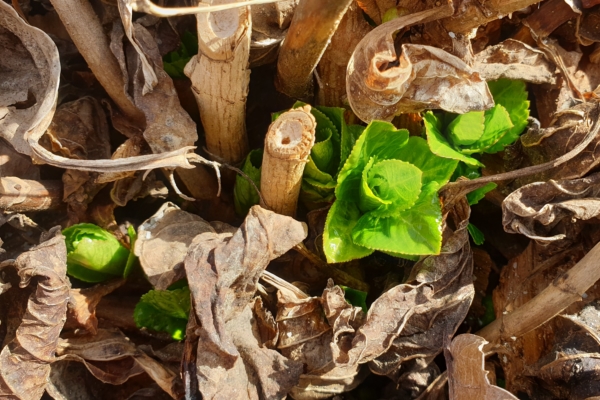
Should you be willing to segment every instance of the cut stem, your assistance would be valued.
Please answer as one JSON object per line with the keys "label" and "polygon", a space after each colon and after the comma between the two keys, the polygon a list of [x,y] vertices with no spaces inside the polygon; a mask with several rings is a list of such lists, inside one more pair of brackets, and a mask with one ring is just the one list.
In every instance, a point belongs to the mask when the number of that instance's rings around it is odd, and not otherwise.
{"label": "cut stem", "polygon": [[109,43],[98,18],[88,0],[50,0],[58,14],[72,40],[92,71],[94,75],[110,97],[125,114],[139,125],[143,126],[145,120],[144,116],[125,93],[124,80],[117,59],[110,50]]}
{"label": "cut stem", "polygon": [[352,0],[302,0],[297,7],[286,37],[281,47],[277,67],[276,87],[279,91],[293,98],[307,98],[312,93],[313,87],[312,74]]}
{"label": "cut stem", "polygon": [[15,177],[0,177],[0,210],[5,211],[22,213],[27,212],[43,211],[58,208],[63,204],[62,199],[63,185],[61,181],[43,181],[25,180]]}
{"label": "cut stem", "polygon": [[315,140],[316,121],[310,112],[310,106],[290,110],[284,113],[275,121],[271,124],[265,139],[265,148],[262,165],[261,185],[260,189],[264,200],[264,206],[280,214],[291,216],[295,216],[298,198],[301,187],[302,177],[305,166]]}
{"label": "cut stem", "polygon": [[196,14],[199,45],[199,52],[185,68],[185,72],[192,82],[192,87],[198,106],[205,133],[207,150],[218,157],[218,161],[234,164],[241,162],[248,152],[248,142],[245,123],[246,107],[250,72],[248,65],[251,34],[251,16],[248,7],[215,12]]}

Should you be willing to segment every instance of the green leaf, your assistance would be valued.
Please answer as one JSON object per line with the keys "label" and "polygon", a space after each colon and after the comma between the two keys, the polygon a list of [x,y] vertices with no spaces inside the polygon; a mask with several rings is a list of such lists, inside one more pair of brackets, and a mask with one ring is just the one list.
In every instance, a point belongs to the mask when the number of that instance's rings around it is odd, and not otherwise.
{"label": "green leaf", "polygon": [[[236,212],[239,216],[245,216],[253,205],[259,204],[260,200],[259,194],[251,183],[244,177],[238,174],[236,177],[234,189],[234,204]],[[261,169],[263,153],[263,149],[257,149],[251,151],[246,158],[242,166],[241,170],[255,183],[256,187],[260,187],[261,173]]]}
{"label": "green leaf", "polygon": [[361,307],[364,313],[366,313],[368,309],[366,302],[367,292],[362,291],[350,288],[346,286],[340,285],[344,292],[345,300],[350,304],[357,307]]}
{"label": "green leaf", "polygon": [[481,245],[485,242],[485,238],[483,233],[474,225],[470,223],[469,223],[467,227],[467,229],[473,241],[476,245]]}
{"label": "green leaf", "polygon": [[426,141],[422,137],[411,136],[406,146],[402,147],[397,154],[397,158],[412,164],[422,171],[422,181],[423,185],[433,181],[437,182],[441,187],[448,182],[459,162],[457,160],[439,157],[432,153]]}
{"label": "green leaf", "polygon": [[198,53],[198,38],[187,30],[182,36],[179,48],[163,56],[163,67],[166,73],[173,78],[180,79],[186,78],[184,71],[185,66],[193,56]]}
{"label": "green leaf", "polygon": [[484,166],[478,160],[463,154],[454,149],[452,145],[445,138],[442,133],[442,127],[441,120],[436,115],[431,112],[427,112],[423,117],[426,130],[427,141],[432,152],[440,157],[458,160],[472,166]]}
{"label": "green leaf", "polygon": [[485,112],[485,127],[483,135],[476,143],[461,150],[462,154],[485,153],[483,152],[490,153],[490,148],[500,142],[509,131],[514,126],[506,109],[502,105],[498,104],[491,109]]}
{"label": "green leaf", "polygon": [[170,333],[174,339],[180,340],[183,338],[188,319],[190,308],[190,291],[188,286],[183,288],[171,290],[152,290],[142,296],[134,311],[134,319],[138,327],[145,327],[157,331],[164,331]]}
{"label": "green leaf", "polygon": [[376,163],[370,168],[365,168],[363,175],[363,187],[367,186],[375,197],[380,200],[383,205],[391,205],[395,213],[400,212],[413,206],[416,202],[421,192],[422,180],[422,173],[420,169],[413,165],[403,161],[391,159],[392,160],[384,160]]}
{"label": "green leaf", "polygon": [[347,262],[351,260],[365,257],[373,253],[373,250],[355,244],[352,239],[352,231],[361,216],[361,212],[355,202],[351,201],[345,201],[338,198],[330,209],[327,217],[323,234],[324,252],[328,262],[333,263]]}
{"label": "green leaf", "polygon": [[467,194],[467,198],[468,202],[471,206],[476,204],[485,197],[485,194],[493,190],[497,187],[497,184],[491,182],[485,185],[485,186],[475,190]]}
{"label": "green leaf", "polygon": [[439,254],[442,240],[441,224],[442,218],[440,201],[437,194],[439,186],[435,181],[424,186],[418,199],[414,206],[409,209],[399,212],[394,216],[381,217],[377,215],[376,211],[366,213],[357,221],[352,231],[352,240],[357,245],[374,250],[414,255]]}
{"label": "green leaf", "polygon": [[526,84],[522,81],[502,79],[487,83],[496,104],[502,105],[508,113],[512,122],[513,126],[501,139],[501,140],[485,152],[494,153],[502,150],[507,146],[515,142],[527,126],[529,114],[530,103],[527,99],[528,95],[526,88]]}
{"label": "green leaf", "polygon": [[124,271],[123,275],[126,279],[130,275],[137,260],[137,258],[134,253],[135,243],[137,239],[137,233],[131,224],[128,228],[128,235],[130,239],[130,246],[131,250],[128,257]]}
{"label": "green leaf", "polygon": [[455,145],[471,145],[480,139],[484,132],[484,111],[474,111],[459,115],[449,124],[447,129],[451,140]]}
{"label": "green leaf", "polygon": [[402,147],[406,145],[408,141],[408,131],[404,129],[398,130],[390,122],[376,121],[372,121],[357,140],[355,145],[338,176],[338,184],[335,191],[336,198],[351,201],[357,201],[359,197],[362,173],[370,158],[373,157],[377,160],[396,159]]}
{"label": "green leaf", "polygon": [[112,234],[96,225],[87,223],[72,226],[62,231],[65,238],[67,250],[67,272],[74,277],[87,282],[97,282],[105,280],[110,277],[119,276],[123,276],[124,270],[130,253]]}

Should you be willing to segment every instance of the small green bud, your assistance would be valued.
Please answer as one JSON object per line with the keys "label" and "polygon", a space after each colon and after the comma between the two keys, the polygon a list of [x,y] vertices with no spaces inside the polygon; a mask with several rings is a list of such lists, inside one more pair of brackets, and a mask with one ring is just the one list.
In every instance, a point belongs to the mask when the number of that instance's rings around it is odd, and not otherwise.
{"label": "small green bud", "polygon": [[65,237],[67,250],[67,271],[69,275],[86,282],[100,282],[118,276],[122,276],[130,253],[112,234],[96,225],[87,223],[74,225],[62,231]]}

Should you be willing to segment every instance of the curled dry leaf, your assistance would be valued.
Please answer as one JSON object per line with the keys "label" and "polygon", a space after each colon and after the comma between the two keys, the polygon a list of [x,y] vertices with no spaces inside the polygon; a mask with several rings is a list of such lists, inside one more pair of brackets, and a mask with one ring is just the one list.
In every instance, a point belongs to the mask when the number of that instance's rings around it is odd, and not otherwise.
{"label": "curled dry leaf", "polygon": [[450,392],[450,398],[454,400],[477,400],[481,399],[492,400],[517,400],[517,398],[507,391],[490,383],[487,376],[488,374],[484,367],[485,359],[483,351],[483,347],[487,342],[482,338],[476,335],[468,334],[462,334],[454,338],[447,351],[446,360],[448,371],[448,381]]}
{"label": "curled dry leaf", "polygon": [[188,251],[184,264],[192,296],[192,315],[188,324],[187,345],[196,346],[196,366],[199,389],[205,399],[227,398],[244,399],[281,399],[297,382],[302,370],[302,364],[287,359],[277,352],[264,347],[253,332],[258,330],[252,311],[254,297],[257,287],[258,279],[271,260],[283,254],[306,237],[306,231],[303,224],[293,219],[253,206],[241,227],[233,233],[203,233],[195,237]]}
{"label": "curled dry leaf", "polygon": [[159,386],[173,398],[178,400],[182,395],[182,384],[177,374],[167,368],[140,350],[126,337],[119,331],[110,331],[101,329],[93,336],[76,337],[60,340],[57,350],[57,355],[63,360],[77,361],[84,364],[89,371],[100,381],[114,385],[121,384],[133,376],[146,372]]}
{"label": "curled dry leaf", "polygon": [[32,155],[31,144],[36,143],[48,126],[52,118],[57,97],[60,69],[59,54],[55,44],[46,33],[27,24],[9,4],[2,2],[0,6],[0,40],[3,44],[0,48],[0,137],[8,141],[21,154]]}
{"label": "curled dry leaf", "polygon": [[473,261],[467,231],[469,208],[464,200],[457,204],[455,210],[449,215],[455,215],[457,228],[453,233],[447,226],[444,243],[440,255],[424,258],[415,265],[406,283],[395,286],[380,296],[370,307],[365,323],[356,332],[350,346],[343,346],[338,343],[332,345],[335,360],[338,365],[355,365],[369,362],[370,369],[375,373],[389,376],[398,381],[407,384],[415,382],[414,395],[423,389],[423,382],[414,381],[415,374],[424,369],[443,348],[450,339],[466,315],[474,295],[472,280]]}
{"label": "curled dry leaf", "polygon": [[439,108],[456,113],[463,113],[491,108],[494,103],[486,83],[478,74],[459,58],[437,48],[429,46],[406,44],[402,45],[402,53],[398,58],[394,46],[393,33],[405,27],[435,20],[451,15],[453,11],[452,5],[448,4],[437,8],[397,18],[374,29],[365,36],[357,46],[348,64],[347,77],[347,89],[348,99],[353,110],[360,119],[369,122],[375,119],[390,120],[397,114],[418,112],[426,109]]}
{"label": "curled dry leaf", "polygon": [[51,369],[50,364],[54,361],[60,332],[64,325],[69,295],[70,283],[66,275],[66,245],[59,226],[49,232],[47,239],[43,236],[41,244],[22,254],[16,260],[15,265],[21,280],[20,287],[27,287],[33,278],[37,287],[28,299],[27,308],[13,339],[0,351],[0,397],[24,399],[38,399],[42,397]]}
{"label": "curled dry leaf", "polygon": [[157,289],[163,290],[176,281],[185,277],[183,264],[189,245],[196,236],[205,232],[216,233],[215,229],[207,222],[198,216],[181,210],[173,203],[167,202],[151,217],[138,227],[138,236],[134,249],[135,255],[139,257],[140,263],[151,284]]}
{"label": "curled dry leaf", "polygon": [[349,365],[335,365],[331,348],[333,343],[343,346],[349,345],[348,339],[362,323],[364,316],[361,307],[354,307],[347,303],[342,289],[330,280],[321,297],[300,298],[288,291],[278,291],[278,312],[276,318],[279,330],[278,347],[284,356],[290,359],[302,362],[305,371],[300,377],[299,383],[291,390],[290,394],[295,400],[312,399],[323,399],[354,389],[365,377],[369,371],[359,364]]}
{"label": "curled dry leaf", "polygon": [[572,233],[572,225],[578,221],[586,221],[597,217],[600,213],[600,172],[581,179],[537,182],[526,185],[518,189],[505,198],[502,204],[504,230],[510,233],[520,233],[541,243],[546,243],[563,239],[567,236],[567,232]]}
{"label": "curled dry leaf", "polygon": [[514,80],[522,80],[538,84],[547,83],[553,84],[556,82],[555,73],[556,67],[547,58],[544,52],[533,48],[526,44],[513,39],[508,39],[497,45],[488,47],[483,51],[475,55],[473,68],[478,71],[481,77],[487,81],[495,80],[503,78]]}

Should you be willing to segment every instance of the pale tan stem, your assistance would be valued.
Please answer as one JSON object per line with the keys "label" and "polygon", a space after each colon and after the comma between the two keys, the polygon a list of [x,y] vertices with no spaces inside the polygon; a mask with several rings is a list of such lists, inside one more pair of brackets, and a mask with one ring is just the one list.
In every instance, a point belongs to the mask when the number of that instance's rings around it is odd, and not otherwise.
{"label": "pale tan stem", "polygon": [[276,81],[277,89],[288,96],[296,98],[305,98],[312,93],[312,74],[352,0],[302,0],[297,7],[286,37],[281,47],[278,60]]}
{"label": "pale tan stem", "polygon": [[185,68],[185,72],[192,82],[192,88],[197,101],[206,139],[206,145],[209,152],[216,155],[223,162],[234,164],[241,162],[248,152],[248,142],[245,123],[247,97],[250,73],[248,66],[251,32],[251,14],[246,7],[210,13],[197,14],[197,24],[199,43],[199,52]]}
{"label": "pale tan stem", "polygon": [[97,79],[111,98],[123,112],[136,123],[143,124],[145,120],[144,116],[125,93],[124,80],[116,58],[110,50],[109,43],[98,18],[88,0],[50,0],[74,43]]}
{"label": "pale tan stem", "polygon": [[27,212],[43,211],[58,208],[63,204],[62,199],[63,185],[61,181],[44,181],[24,180],[17,177],[0,177],[0,210],[20,213]]}
{"label": "pale tan stem", "polygon": [[580,301],[584,293],[600,279],[600,243],[598,243],[572,268],[554,281],[544,290],[522,306],[510,314],[502,315],[481,330],[477,334],[485,338],[492,345],[499,340],[508,340],[513,337],[520,337],[545,323],[575,302]]}
{"label": "pale tan stem", "polygon": [[275,121],[271,124],[265,139],[265,144],[261,176],[261,191],[266,207],[280,214],[291,216],[295,216],[298,198],[301,186],[303,172],[315,140],[316,121],[310,112],[310,106],[290,110],[284,113]]}
{"label": "pale tan stem", "polygon": [[492,21],[503,17],[532,5],[539,3],[542,0],[490,0],[483,2],[472,1],[465,3],[464,7],[461,6],[456,16],[447,18],[442,21],[443,25],[449,32],[458,33],[468,33],[473,29]]}

